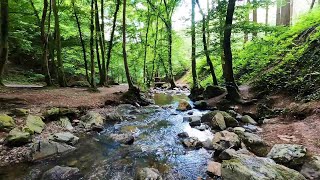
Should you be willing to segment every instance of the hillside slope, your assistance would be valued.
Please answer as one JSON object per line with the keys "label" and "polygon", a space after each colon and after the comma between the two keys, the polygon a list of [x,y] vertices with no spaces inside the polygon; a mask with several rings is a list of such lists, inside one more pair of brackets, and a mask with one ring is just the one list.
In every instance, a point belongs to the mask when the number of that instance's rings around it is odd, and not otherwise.
{"label": "hillside slope", "polygon": [[320,15],[320,9],[317,9],[307,15],[301,17],[298,23],[291,27],[290,30],[286,29],[261,39],[248,43],[244,49],[238,53],[235,53],[236,79],[240,79],[241,83],[251,83],[255,89],[268,93],[273,92],[273,93],[281,91],[299,99],[310,100],[316,100],[320,99]]}

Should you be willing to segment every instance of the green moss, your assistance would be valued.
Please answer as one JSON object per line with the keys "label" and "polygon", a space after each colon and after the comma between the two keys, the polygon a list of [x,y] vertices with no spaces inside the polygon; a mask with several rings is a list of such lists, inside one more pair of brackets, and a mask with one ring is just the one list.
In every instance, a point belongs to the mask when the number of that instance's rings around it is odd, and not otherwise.
{"label": "green moss", "polygon": [[14,128],[15,124],[15,123],[12,117],[9,116],[5,114],[0,114],[0,131],[3,130],[1,131],[6,131]]}

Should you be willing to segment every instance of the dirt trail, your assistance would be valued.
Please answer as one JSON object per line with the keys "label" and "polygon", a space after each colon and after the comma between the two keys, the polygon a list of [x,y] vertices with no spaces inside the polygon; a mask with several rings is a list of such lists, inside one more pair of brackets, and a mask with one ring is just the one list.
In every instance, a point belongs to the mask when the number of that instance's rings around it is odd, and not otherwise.
{"label": "dirt trail", "polygon": [[106,87],[98,88],[99,92],[89,92],[87,88],[55,88],[33,87],[27,86],[29,87],[10,87],[0,88],[0,110],[4,110],[9,109],[15,107],[38,107],[42,108],[47,107],[98,107],[103,105],[106,100],[118,101],[121,93],[127,91],[127,85],[119,85],[108,88]]}

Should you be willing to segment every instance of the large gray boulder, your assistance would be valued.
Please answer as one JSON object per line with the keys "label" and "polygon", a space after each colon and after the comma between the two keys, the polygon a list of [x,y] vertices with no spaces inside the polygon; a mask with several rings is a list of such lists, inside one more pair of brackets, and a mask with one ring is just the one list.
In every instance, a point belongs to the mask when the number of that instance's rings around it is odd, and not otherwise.
{"label": "large gray boulder", "polygon": [[310,160],[303,165],[301,171],[299,172],[307,178],[307,179],[314,180],[319,180],[320,178],[320,156],[312,156]]}
{"label": "large gray boulder", "polygon": [[218,130],[222,130],[226,129],[226,126],[225,121],[223,115],[219,112],[215,114],[211,121],[211,127],[214,129]]}
{"label": "large gray boulder", "polygon": [[72,131],[74,129],[68,117],[61,117],[59,121],[59,122],[61,126],[62,127],[70,131]]}
{"label": "large gray boulder", "polygon": [[138,180],[162,180],[162,178],[158,170],[153,168],[143,168],[139,170],[137,174],[135,179]]}
{"label": "large gray boulder", "polygon": [[242,116],[241,120],[244,124],[245,123],[256,125],[257,123],[253,118],[248,115],[244,115],[245,116]]}
{"label": "large gray boulder", "polygon": [[298,172],[292,169],[290,169],[282,165],[276,164],[272,159],[266,158],[256,157],[244,154],[236,154],[232,159],[228,160],[224,160],[222,163],[222,168],[221,172],[222,176],[222,179],[227,180],[285,180],[305,180],[305,177]]}
{"label": "large gray boulder", "polygon": [[32,147],[32,151],[31,156],[33,161],[47,158],[58,154],[70,152],[76,149],[75,147],[62,143],[60,143],[48,140],[41,140],[34,143],[33,143]]}
{"label": "large gray boulder", "polygon": [[45,126],[45,123],[43,122],[41,117],[40,116],[28,115],[26,122],[26,127],[33,132],[38,133],[40,134],[43,130]]}
{"label": "large gray boulder", "polygon": [[214,137],[212,141],[213,148],[216,150],[216,153],[219,153],[229,148],[239,148],[241,144],[240,140],[237,134],[236,134],[232,132],[226,131],[223,131],[215,133]]}
{"label": "large gray boulder", "polygon": [[89,129],[93,126],[95,125],[98,126],[102,126],[104,124],[104,120],[102,116],[99,113],[91,111],[92,112],[88,112],[86,115],[82,116],[80,120],[83,127],[87,129]]}
{"label": "large gray boulder", "polygon": [[268,153],[268,146],[265,142],[261,137],[257,135],[252,133],[239,131],[235,131],[235,132],[239,137],[244,144],[245,144],[248,149],[249,150],[255,154],[255,155],[260,156],[266,156]]}
{"label": "large gray boulder", "polygon": [[42,180],[77,180],[81,178],[83,176],[80,174],[80,170],[78,168],[66,167],[59,166],[55,166],[47,171],[42,175]]}
{"label": "large gray boulder", "polygon": [[0,114],[0,131],[9,131],[14,128],[15,124],[15,123],[12,117],[9,116],[5,114]]}
{"label": "large gray boulder", "polygon": [[22,131],[18,128],[15,128],[11,130],[5,140],[5,143],[10,146],[20,146],[28,143],[31,142],[31,136],[28,132],[24,132]]}
{"label": "large gray boulder", "polygon": [[58,142],[67,143],[65,144],[73,145],[77,143],[79,139],[78,137],[69,132],[59,132],[61,133],[56,133],[52,135],[50,139],[54,141]]}
{"label": "large gray boulder", "polygon": [[210,123],[213,118],[217,113],[221,113],[223,115],[226,127],[235,127],[239,126],[239,125],[238,121],[226,112],[222,111],[214,110],[216,111],[212,111],[205,114],[201,117],[201,122],[203,122]]}
{"label": "large gray boulder", "polygon": [[208,99],[219,96],[225,93],[227,91],[223,88],[218,86],[214,86],[210,85],[211,86],[207,86],[204,91],[203,94],[204,98]]}
{"label": "large gray boulder", "polygon": [[291,167],[301,166],[304,162],[306,158],[307,150],[303,145],[291,144],[277,144],[273,146],[271,150],[268,154],[267,157],[272,159],[276,162],[280,164],[282,164]]}

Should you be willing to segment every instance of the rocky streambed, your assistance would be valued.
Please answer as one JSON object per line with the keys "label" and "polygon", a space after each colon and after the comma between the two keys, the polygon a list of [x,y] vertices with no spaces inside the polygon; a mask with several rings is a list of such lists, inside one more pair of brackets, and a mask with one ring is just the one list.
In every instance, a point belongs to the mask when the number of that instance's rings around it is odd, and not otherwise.
{"label": "rocky streambed", "polygon": [[222,112],[209,106],[203,101],[192,103],[187,96],[187,91],[177,89],[170,91],[153,90],[154,105],[139,107],[127,104],[112,107],[108,106],[99,109],[85,110],[62,108],[51,108],[35,113],[31,111],[22,109],[15,109],[11,112],[0,115],[0,130],[7,132],[2,134],[0,160],[1,158],[0,179],[222,179],[310,179],[320,179],[320,156],[308,156],[307,149],[301,145],[282,144],[269,147],[258,134],[264,129],[259,128],[255,120],[247,115],[242,115],[231,109]]}

